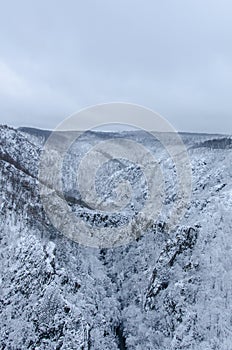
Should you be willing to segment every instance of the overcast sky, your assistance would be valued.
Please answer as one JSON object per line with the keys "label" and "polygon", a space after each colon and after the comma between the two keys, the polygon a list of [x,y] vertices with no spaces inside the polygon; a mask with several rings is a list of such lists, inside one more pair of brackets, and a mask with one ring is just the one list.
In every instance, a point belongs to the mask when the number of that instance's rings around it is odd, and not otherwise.
{"label": "overcast sky", "polygon": [[82,0],[54,1],[56,0],[14,1],[9,0],[1,3],[0,22],[0,122],[16,126],[28,125],[46,128],[53,128],[67,116],[85,107],[96,104],[115,101],[137,103],[152,109],[164,116],[178,130],[187,131],[232,133],[232,0]]}

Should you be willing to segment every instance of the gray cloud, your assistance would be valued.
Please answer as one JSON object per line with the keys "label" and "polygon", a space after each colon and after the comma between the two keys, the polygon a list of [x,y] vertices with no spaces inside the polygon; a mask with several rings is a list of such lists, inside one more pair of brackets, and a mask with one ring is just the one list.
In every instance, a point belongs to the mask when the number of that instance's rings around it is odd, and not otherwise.
{"label": "gray cloud", "polygon": [[34,2],[23,0],[19,2],[9,1],[2,5],[0,17],[0,37],[1,43],[0,66],[0,122],[15,125],[29,125],[52,128],[71,113],[75,112],[81,108],[98,103],[117,101],[133,102],[153,109],[165,117],[179,130],[218,132],[232,133],[232,101],[230,95],[232,88],[232,55],[231,40],[232,28],[231,17],[232,5],[230,1],[201,0],[151,1],[128,0],[110,1],[105,0],[93,1],[47,1],[42,0]]}

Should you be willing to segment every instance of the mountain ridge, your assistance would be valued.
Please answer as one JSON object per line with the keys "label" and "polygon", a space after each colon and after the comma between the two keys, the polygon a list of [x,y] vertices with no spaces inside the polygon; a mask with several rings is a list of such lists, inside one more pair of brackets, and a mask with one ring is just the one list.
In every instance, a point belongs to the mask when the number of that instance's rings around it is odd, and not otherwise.
{"label": "mountain ridge", "polygon": [[[139,234],[136,240],[124,246],[106,249],[86,247],[70,240],[53,227],[41,203],[38,176],[38,167],[44,140],[36,138],[31,141],[20,131],[6,127],[0,127],[0,144],[1,220],[0,224],[1,242],[1,263],[2,267],[0,308],[1,344],[2,349],[153,349],[161,350],[198,349],[231,350],[232,340],[230,329],[231,325],[232,297],[231,287],[232,277],[231,273],[232,261],[231,257],[232,243],[231,237],[232,173],[231,165],[232,155],[230,148],[197,147],[200,138],[192,134],[186,142],[193,172],[192,187],[192,196],[186,213],[175,232],[169,232],[165,221],[149,223],[145,233],[138,224],[136,228]],[[173,176],[173,166],[159,148],[155,147],[156,154],[164,168],[172,169],[167,179],[167,189],[164,207],[168,210],[173,204],[176,192]],[[75,213],[87,213],[86,208],[78,203],[69,203]],[[84,138],[78,147],[88,144],[92,145],[92,139]],[[100,178],[100,189],[105,191],[106,181],[102,184]],[[137,178],[137,189],[144,189]],[[200,137],[203,142],[209,141],[208,136]],[[143,140],[146,145],[150,140]]]}

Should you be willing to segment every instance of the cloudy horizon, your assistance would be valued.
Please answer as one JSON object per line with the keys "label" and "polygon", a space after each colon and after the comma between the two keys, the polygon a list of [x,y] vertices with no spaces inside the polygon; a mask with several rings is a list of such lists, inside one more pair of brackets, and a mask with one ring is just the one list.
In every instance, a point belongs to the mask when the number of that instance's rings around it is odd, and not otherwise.
{"label": "cloudy horizon", "polygon": [[56,127],[62,120],[81,109],[97,104],[119,101],[141,105],[156,111],[168,120],[178,131],[222,133],[232,134],[232,101],[230,94],[232,87],[232,50],[231,43],[232,25],[231,20],[232,4],[227,0],[207,0],[203,3],[198,0],[167,2],[130,0],[113,2],[102,0],[95,2],[88,0],[83,3],[72,0],[66,3],[52,0],[48,4],[44,0],[32,3],[24,0],[20,2],[12,1],[2,4],[0,27],[1,48],[0,61],[0,123],[15,126],[28,126],[51,129]]}

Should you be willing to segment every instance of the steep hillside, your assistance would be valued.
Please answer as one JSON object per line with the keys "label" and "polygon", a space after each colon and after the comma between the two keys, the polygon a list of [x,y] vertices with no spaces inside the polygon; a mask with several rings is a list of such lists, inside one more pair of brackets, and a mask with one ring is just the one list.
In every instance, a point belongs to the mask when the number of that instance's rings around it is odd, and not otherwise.
{"label": "steep hillside", "polygon": [[[144,134],[122,135],[141,142],[154,153],[165,175],[165,195],[163,199],[164,211],[162,217],[144,224],[137,220],[135,229],[136,234],[131,243],[112,248],[91,248],[69,239],[53,226],[43,207],[40,195],[41,184],[38,177],[40,159],[44,143],[50,133],[27,129],[15,130],[6,126],[0,126],[0,239],[1,243],[0,254],[1,269],[0,290],[0,349],[30,349],[135,350],[178,350],[182,349],[207,350],[232,350],[232,344],[232,195],[232,159],[231,138],[227,136],[183,134],[183,139],[187,147],[192,169],[192,194],[185,214],[175,230],[169,230],[167,216],[176,198],[175,167],[158,142],[154,144]],[[108,137],[123,137],[115,134],[85,133],[70,150],[63,166],[65,177],[64,196],[72,212],[93,227],[120,227],[137,214],[147,197],[147,187],[139,168],[123,160],[116,162],[111,159],[97,174],[96,185],[99,195],[108,200],[115,184],[121,178],[129,180],[134,194],[130,203],[122,213],[105,214],[92,209],[82,199],[80,191],[76,187],[76,166],[93,145]],[[43,186],[52,185],[49,179]],[[65,140],[65,135],[58,135],[61,139]]]}

